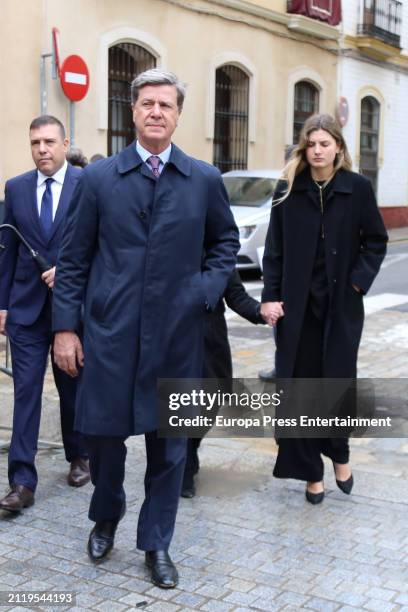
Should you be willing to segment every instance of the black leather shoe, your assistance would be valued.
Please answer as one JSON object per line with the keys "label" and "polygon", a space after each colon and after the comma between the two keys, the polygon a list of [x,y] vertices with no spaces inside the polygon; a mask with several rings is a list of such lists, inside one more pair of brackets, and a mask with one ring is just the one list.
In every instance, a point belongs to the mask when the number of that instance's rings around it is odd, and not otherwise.
{"label": "black leather shoe", "polygon": [[99,561],[106,557],[113,547],[114,543],[114,537],[119,520],[114,521],[105,521],[97,522],[90,533],[88,544],[88,554],[93,561]]}
{"label": "black leather shoe", "polygon": [[262,381],[267,382],[271,382],[275,380],[276,376],[276,371],[277,370],[274,369],[270,370],[263,370],[258,372],[258,376]]}
{"label": "black leather shoe", "polygon": [[182,486],[181,493],[180,492],[181,497],[190,499],[194,497],[196,495],[196,491],[194,479],[194,476],[184,474],[184,477]]}
{"label": "black leather shoe", "polygon": [[9,493],[0,501],[0,508],[7,511],[12,512],[20,512],[22,509],[33,505],[35,500],[33,491],[23,485],[19,484],[11,484]]}
{"label": "black leather shoe", "polygon": [[193,498],[196,494],[196,490],[194,482],[192,484],[186,485],[183,484],[181,492],[181,497],[189,499]]}
{"label": "black leather shoe", "polygon": [[151,579],[154,585],[166,589],[177,587],[178,581],[178,572],[167,551],[163,550],[158,550],[156,551],[146,551],[145,556],[145,562],[151,573]]}
{"label": "black leather shoe", "polygon": [[83,486],[89,482],[90,478],[89,463],[87,459],[79,457],[71,462],[69,472],[67,477],[67,481],[69,485],[75,487],[79,487]]}
{"label": "black leather shoe", "polygon": [[345,481],[341,481],[337,479],[336,478],[336,483],[340,490],[344,493],[349,495],[350,494],[353,487],[354,481],[352,473],[349,478]]}

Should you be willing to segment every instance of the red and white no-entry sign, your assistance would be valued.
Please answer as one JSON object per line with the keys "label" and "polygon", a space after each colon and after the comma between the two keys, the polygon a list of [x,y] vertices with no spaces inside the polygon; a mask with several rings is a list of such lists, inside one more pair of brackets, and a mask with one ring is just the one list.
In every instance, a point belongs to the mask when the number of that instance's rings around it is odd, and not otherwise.
{"label": "red and white no-entry sign", "polygon": [[89,70],[84,60],[79,55],[69,55],[63,62],[60,69],[60,75],[61,85],[64,93],[68,99],[74,102],[82,100],[87,94],[89,87]]}

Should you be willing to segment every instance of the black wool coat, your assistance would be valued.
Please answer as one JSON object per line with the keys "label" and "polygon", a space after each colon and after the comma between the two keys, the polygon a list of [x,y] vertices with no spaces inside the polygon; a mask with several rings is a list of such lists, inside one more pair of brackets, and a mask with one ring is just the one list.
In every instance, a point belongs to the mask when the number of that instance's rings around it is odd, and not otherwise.
{"label": "black wool coat", "polygon": [[204,357],[203,378],[216,378],[227,379],[232,378],[233,373],[232,368],[232,361],[227,328],[225,317],[225,305],[224,300],[231,309],[242,317],[255,324],[265,323],[259,313],[260,303],[247,293],[237,270],[235,270],[228,282],[227,287],[222,299],[218,302],[213,312],[208,314],[205,321],[204,340]]}
{"label": "black wool coat", "polygon": [[[325,250],[326,270],[329,294],[329,308],[325,323],[323,350],[323,377],[354,377],[356,373],[357,356],[364,320],[363,294],[367,293],[379,270],[386,253],[387,235],[370,182],[364,176],[345,170],[339,170],[334,177],[331,190],[324,207],[323,219],[325,238]],[[276,339],[277,344],[276,361],[277,376],[290,378],[293,374],[299,340],[310,292],[311,279],[322,220],[319,197],[311,178],[309,168],[305,168],[295,179],[291,193],[287,199],[272,208],[263,261],[264,285],[262,302],[283,301],[285,316],[278,320]],[[275,199],[281,195],[286,185],[280,184],[277,189]],[[360,294],[353,288],[353,284],[362,289]]]}

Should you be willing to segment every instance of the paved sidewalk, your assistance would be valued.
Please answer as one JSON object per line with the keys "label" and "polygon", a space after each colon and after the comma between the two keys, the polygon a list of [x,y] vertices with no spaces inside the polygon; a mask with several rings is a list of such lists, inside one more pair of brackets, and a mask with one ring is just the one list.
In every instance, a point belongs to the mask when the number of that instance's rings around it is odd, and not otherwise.
{"label": "paved sidewalk", "polygon": [[[271,477],[276,448],[272,439],[206,439],[200,452],[201,470],[197,479],[198,495],[194,500],[181,500],[176,532],[171,551],[180,571],[180,583],[178,589],[163,591],[152,586],[144,569],[142,553],[135,550],[135,527],[143,494],[144,450],[141,437],[129,440],[126,483],[129,510],[119,527],[114,550],[109,560],[96,568],[89,561],[84,550],[91,525],[86,516],[92,486],[77,490],[65,485],[67,466],[61,450],[40,451],[38,457],[39,485],[34,506],[15,518],[0,512],[0,591],[71,590],[77,592],[76,609],[112,612],[136,609],[172,611],[197,609],[210,611],[247,610],[337,610],[408,611],[408,439],[369,439],[352,441],[352,457],[355,487],[349,498],[337,489],[329,463],[325,480],[327,495],[321,506],[313,507],[304,499],[304,484],[294,481],[281,481]],[[367,316],[360,354],[359,375],[408,378],[408,345],[406,305],[381,310]],[[228,321],[236,376],[255,377],[259,369],[273,363],[273,348],[270,330],[265,327],[254,327],[235,317]],[[56,393],[49,377],[46,379],[42,437],[59,441]],[[12,397],[11,380],[0,373],[0,424],[7,424]],[[6,454],[0,455],[0,492],[7,489]],[[9,606],[0,609],[28,610]],[[0,431],[0,438],[6,439],[8,434]]]}

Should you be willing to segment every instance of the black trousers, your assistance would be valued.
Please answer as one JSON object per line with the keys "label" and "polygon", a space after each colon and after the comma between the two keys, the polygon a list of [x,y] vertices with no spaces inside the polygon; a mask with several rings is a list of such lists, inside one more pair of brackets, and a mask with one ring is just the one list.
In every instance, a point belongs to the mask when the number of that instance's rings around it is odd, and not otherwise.
{"label": "black trousers", "polygon": [[[349,447],[347,438],[280,438],[278,454],[273,474],[279,478],[290,478],[312,482],[320,482],[323,478],[324,466],[321,454],[329,457],[333,461],[340,464],[349,463]],[[295,364],[294,373],[294,378],[320,378],[322,374],[322,360],[323,350],[324,318],[318,318],[309,305],[306,311]]]}

